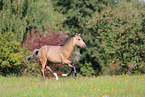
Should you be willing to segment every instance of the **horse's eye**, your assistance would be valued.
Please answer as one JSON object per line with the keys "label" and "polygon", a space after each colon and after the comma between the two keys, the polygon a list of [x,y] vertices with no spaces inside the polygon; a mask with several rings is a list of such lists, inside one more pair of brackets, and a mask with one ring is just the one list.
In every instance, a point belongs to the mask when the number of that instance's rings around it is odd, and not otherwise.
{"label": "horse's eye", "polygon": [[77,40],[80,41],[80,39]]}

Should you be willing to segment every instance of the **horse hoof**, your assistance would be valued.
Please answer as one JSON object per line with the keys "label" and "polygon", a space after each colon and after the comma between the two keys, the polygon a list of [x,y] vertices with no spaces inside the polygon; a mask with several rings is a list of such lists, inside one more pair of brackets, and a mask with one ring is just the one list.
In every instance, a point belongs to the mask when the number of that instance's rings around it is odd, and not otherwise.
{"label": "horse hoof", "polygon": [[77,75],[77,73],[75,73],[75,78]]}
{"label": "horse hoof", "polygon": [[60,76],[67,76],[69,74],[63,74]]}
{"label": "horse hoof", "polygon": [[56,78],[57,81],[58,79],[58,77],[56,73],[53,73]]}

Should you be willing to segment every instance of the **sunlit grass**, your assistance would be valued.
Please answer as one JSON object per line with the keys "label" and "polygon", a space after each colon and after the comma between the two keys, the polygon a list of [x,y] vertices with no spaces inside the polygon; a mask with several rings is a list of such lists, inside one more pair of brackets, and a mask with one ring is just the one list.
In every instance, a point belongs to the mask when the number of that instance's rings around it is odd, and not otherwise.
{"label": "sunlit grass", "polygon": [[6,77],[0,76],[0,96],[3,97],[124,97],[139,97],[137,96],[142,97],[145,95],[145,75],[135,75],[131,76],[127,75],[115,76],[111,76],[105,75],[107,76],[101,76],[89,78],[87,77],[79,77],[75,79],[71,77],[63,77],[58,79],[60,80],[57,81],[53,78],[47,79],[45,83],[42,78],[32,77],[14,77],[16,76],[10,77]]}

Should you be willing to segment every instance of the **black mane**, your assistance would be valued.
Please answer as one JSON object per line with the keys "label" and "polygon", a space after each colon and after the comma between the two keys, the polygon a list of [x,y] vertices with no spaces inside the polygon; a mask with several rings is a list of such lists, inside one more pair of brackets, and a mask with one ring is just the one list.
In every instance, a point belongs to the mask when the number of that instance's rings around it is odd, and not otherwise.
{"label": "black mane", "polygon": [[69,35],[68,39],[67,37],[64,43],[59,46],[63,46],[69,42],[74,36],[74,34],[70,35]]}

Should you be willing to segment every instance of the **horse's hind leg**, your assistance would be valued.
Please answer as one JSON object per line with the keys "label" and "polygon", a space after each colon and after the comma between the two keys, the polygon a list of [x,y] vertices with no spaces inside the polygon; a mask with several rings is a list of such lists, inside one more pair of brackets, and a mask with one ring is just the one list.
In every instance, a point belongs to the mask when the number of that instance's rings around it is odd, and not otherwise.
{"label": "horse's hind leg", "polygon": [[45,57],[40,59],[41,61],[42,66],[41,70],[44,81],[45,81],[45,74],[44,76],[45,67],[47,60]]}
{"label": "horse's hind leg", "polygon": [[46,70],[47,68],[56,78],[57,81],[58,79],[58,78],[57,74],[52,71],[49,66],[46,66]]}

